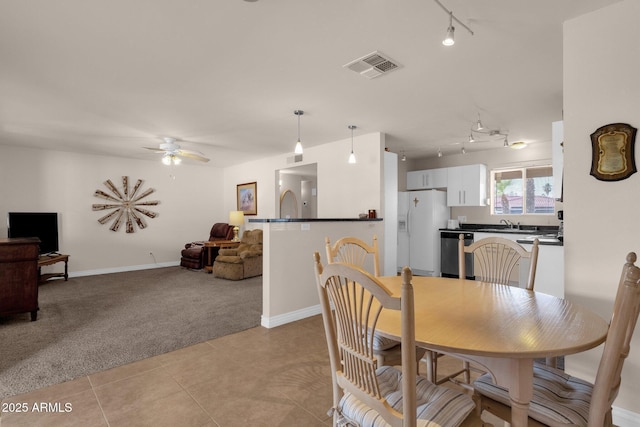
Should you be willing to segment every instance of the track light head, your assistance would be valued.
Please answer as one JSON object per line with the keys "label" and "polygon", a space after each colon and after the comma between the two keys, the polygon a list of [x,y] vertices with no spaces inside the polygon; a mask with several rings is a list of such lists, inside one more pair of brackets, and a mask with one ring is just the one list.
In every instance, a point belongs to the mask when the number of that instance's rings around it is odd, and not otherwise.
{"label": "track light head", "polygon": [[452,24],[453,18],[453,12],[449,12],[450,16],[450,18],[449,25],[447,29],[447,33],[445,39],[441,43],[445,46],[451,46],[455,44],[454,34],[455,30],[455,26],[454,28]]}

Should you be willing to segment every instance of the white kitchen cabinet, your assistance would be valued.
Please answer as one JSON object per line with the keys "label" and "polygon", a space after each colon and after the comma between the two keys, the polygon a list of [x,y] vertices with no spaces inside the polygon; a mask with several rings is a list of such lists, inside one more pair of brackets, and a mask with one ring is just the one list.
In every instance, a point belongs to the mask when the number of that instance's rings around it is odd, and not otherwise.
{"label": "white kitchen cabinet", "polygon": [[447,188],[447,168],[438,168],[440,169],[420,170],[407,172],[407,190],[415,190],[430,189]]}
{"label": "white kitchen cabinet", "polygon": [[[534,287],[535,291],[555,296],[560,298],[564,298],[564,247],[555,245],[545,245],[539,244],[538,257]],[[474,232],[474,241],[489,237],[500,237],[515,241],[531,234],[523,231],[523,234],[515,233],[496,233]],[[528,261],[522,263],[520,267],[520,287],[525,287],[525,280],[523,279],[528,273]],[[528,251],[532,251],[532,244],[520,243]]]}
{"label": "white kitchen cabinet", "polygon": [[487,176],[486,165],[482,164],[473,164],[475,165],[460,166],[447,168],[447,206],[486,206],[486,196]]}

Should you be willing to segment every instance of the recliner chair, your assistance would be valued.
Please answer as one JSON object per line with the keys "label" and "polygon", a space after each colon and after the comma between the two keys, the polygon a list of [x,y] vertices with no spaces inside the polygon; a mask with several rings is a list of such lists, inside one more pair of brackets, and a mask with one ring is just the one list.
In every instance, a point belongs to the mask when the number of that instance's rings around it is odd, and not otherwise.
{"label": "recliner chair", "polygon": [[[181,252],[181,260],[180,265],[183,267],[193,269],[202,269],[204,266],[204,241],[197,241],[185,244],[185,248]],[[215,223],[211,229],[209,239],[209,241],[218,241],[231,240],[233,237],[233,226],[226,223]]]}
{"label": "recliner chair", "polygon": [[224,248],[219,250],[219,254],[215,260],[213,266],[213,273],[215,277],[231,280],[240,280],[251,277],[262,275],[263,249],[262,243],[263,231],[262,229],[245,230],[238,248]]}

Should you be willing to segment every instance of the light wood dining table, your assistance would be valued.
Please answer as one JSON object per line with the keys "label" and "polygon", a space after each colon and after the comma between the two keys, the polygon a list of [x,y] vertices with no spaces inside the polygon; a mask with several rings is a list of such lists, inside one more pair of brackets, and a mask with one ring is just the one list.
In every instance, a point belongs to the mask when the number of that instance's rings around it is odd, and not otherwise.
{"label": "light wood dining table", "polygon": [[[477,281],[452,278],[414,276],[412,280],[415,300],[415,338],[418,346],[459,357],[479,364],[492,374],[497,384],[508,388],[512,407],[511,426],[516,427],[527,427],[528,408],[533,392],[533,359],[573,354],[593,348],[604,342],[608,329],[608,322],[587,308],[553,296],[520,288]],[[390,338],[400,339],[400,312],[383,310],[378,323],[378,332]],[[396,296],[400,296],[401,276],[387,276],[378,278]]]}

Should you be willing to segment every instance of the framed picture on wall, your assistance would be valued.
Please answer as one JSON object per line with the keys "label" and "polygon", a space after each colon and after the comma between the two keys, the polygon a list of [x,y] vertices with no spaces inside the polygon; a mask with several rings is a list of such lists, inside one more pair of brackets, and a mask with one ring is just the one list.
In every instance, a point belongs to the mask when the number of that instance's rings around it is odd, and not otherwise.
{"label": "framed picture on wall", "polygon": [[257,215],[257,182],[248,183],[242,184],[237,185],[237,210],[244,212],[244,215]]}
{"label": "framed picture on wall", "polygon": [[625,123],[615,123],[600,127],[595,132],[591,134],[592,150],[592,156],[591,175],[599,180],[606,181],[619,181],[627,178],[637,171],[635,163],[635,140],[637,129]]}

